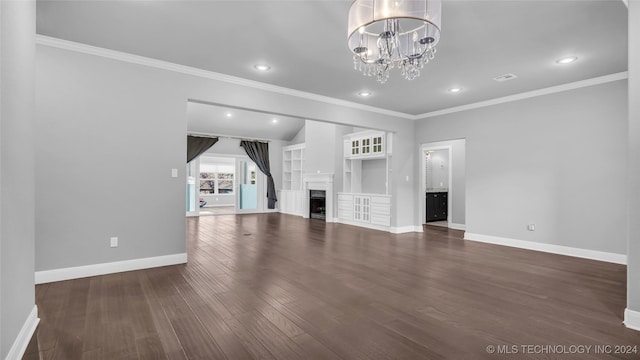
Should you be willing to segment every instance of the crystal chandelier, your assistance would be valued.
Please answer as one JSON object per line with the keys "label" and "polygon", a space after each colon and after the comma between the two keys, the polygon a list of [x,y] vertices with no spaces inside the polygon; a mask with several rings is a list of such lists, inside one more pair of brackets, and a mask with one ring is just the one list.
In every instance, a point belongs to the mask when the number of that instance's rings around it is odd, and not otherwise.
{"label": "crystal chandelier", "polygon": [[440,37],[441,15],[441,0],[355,0],[350,7],[348,23],[348,46],[354,54],[354,68],[361,71],[364,75],[375,76],[378,82],[385,83],[389,77],[389,70],[395,67],[399,68],[403,77],[408,80],[412,80],[418,77],[423,66],[435,57],[436,50],[435,46],[438,42]]}

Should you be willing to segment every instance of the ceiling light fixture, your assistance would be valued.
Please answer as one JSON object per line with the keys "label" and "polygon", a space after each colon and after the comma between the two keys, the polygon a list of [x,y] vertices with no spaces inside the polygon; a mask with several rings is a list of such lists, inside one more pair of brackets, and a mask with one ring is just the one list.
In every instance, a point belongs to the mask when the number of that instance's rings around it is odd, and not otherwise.
{"label": "ceiling light fixture", "polygon": [[232,113],[230,112],[226,112],[225,115],[227,118],[231,118],[232,117]]}
{"label": "ceiling light fixture", "polygon": [[389,70],[395,67],[399,68],[403,77],[408,80],[412,80],[420,76],[420,71],[426,63],[434,59],[436,51],[435,47],[440,38],[441,16],[441,0],[355,0],[350,7],[348,21],[348,46],[354,54],[354,68],[367,76],[375,76],[378,82],[385,83],[389,77]]}
{"label": "ceiling light fixture", "polygon": [[278,119],[274,118],[273,117],[272,122],[273,124],[277,124],[278,123]]}
{"label": "ceiling light fixture", "polygon": [[456,87],[448,89],[448,92],[453,93],[457,93],[461,91],[463,89],[459,87]]}
{"label": "ceiling light fixture", "polygon": [[253,66],[255,67],[254,68],[259,71],[264,72],[268,71],[272,68],[268,65],[264,64],[257,64]]}
{"label": "ceiling light fixture", "polygon": [[373,94],[369,91],[362,91],[357,94],[357,95],[361,97],[368,97],[372,95]]}
{"label": "ceiling light fixture", "polygon": [[575,62],[578,58],[577,56],[573,56],[571,57],[567,57],[556,60],[556,63],[561,64],[567,64]]}

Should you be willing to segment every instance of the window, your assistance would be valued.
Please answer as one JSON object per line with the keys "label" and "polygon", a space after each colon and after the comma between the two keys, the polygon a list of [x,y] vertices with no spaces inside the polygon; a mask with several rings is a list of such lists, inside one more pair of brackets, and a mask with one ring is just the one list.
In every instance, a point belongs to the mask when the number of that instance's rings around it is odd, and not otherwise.
{"label": "window", "polygon": [[234,177],[234,173],[210,172],[200,172],[200,195],[225,194],[232,194],[234,186],[233,185]]}

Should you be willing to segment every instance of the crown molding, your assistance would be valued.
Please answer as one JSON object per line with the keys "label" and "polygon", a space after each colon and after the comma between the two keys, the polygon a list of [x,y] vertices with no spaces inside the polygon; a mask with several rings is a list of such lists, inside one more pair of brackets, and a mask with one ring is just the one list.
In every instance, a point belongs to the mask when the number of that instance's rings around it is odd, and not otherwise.
{"label": "crown molding", "polygon": [[260,82],[196,68],[136,55],[70,41],[42,35],[36,35],[36,43],[40,45],[52,47],[107,58],[156,68],[199,77],[253,88],[315,101],[367,111],[406,119],[415,120],[415,115],[390,110],[316,94]]}
{"label": "crown molding", "polygon": [[584,80],[560,85],[541,89],[507,96],[479,102],[464,105],[435,111],[415,116],[418,119],[422,119],[474,109],[521,100],[551,94],[586,87],[622,80],[628,79],[628,71],[603,76]]}
{"label": "crown molding", "polygon": [[416,115],[394,111],[330,97],[269,84],[205,70],[150,58],[79,43],[42,35],[36,35],[36,43],[41,45],[132,63],[199,77],[291,96],[370,112],[412,120],[417,120],[505,103],[540,96],[616,81],[628,78],[628,72],[622,72],[546,88],[459,106]]}

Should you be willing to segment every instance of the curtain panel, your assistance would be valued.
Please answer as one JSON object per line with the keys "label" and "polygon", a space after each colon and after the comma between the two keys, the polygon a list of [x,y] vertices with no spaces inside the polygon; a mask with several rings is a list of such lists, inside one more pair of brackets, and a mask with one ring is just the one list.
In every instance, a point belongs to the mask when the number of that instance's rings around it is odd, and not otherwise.
{"label": "curtain panel", "polygon": [[219,139],[215,137],[201,137],[189,135],[187,137],[187,163],[188,163],[199,156],[213,146]]}
{"label": "curtain panel", "polygon": [[267,177],[267,187],[268,209],[275,209],[275,205],[277,201],[276,191],[274,181],[270,171],[269,154],[268,143],[253,141],[241,141],[240,147],[242,146],[251,160],[255,162],[258,167]]}

